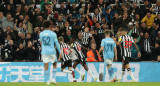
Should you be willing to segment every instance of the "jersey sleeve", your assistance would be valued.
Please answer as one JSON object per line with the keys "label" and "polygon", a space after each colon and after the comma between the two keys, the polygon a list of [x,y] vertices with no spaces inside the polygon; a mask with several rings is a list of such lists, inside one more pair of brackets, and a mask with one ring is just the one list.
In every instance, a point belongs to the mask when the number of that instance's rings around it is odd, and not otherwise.
{"label": "jersey sleeve", "polygon": [[60,54],[61,54],[60,45],[57,38],[57,35],[55,33],[54,38],[55,44],[57,49],[59,53]]}
{"label": "jersey sleeve", "polygon": [[104,38],[101,42],[101,47],[104,47]]}

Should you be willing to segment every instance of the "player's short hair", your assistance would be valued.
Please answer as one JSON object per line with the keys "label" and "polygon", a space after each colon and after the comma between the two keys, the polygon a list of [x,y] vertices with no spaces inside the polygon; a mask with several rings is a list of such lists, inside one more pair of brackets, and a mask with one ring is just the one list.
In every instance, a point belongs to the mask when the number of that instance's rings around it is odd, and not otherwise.
{"label": "player's short hair", "polygon": [[64,39],[61,35],[58,39],[60,41],[64,41]]}
{"label": "player's short hair", "polygon": [[41,25],[45,28],[49,28],[51,24],[52,23],[48,20],[44,20],[43,24]]}
{"label": "player's short hair", "polygon": [[105,30],[105,35],[109,35],[110,33],[110,31],[108,29],[106,32]]}

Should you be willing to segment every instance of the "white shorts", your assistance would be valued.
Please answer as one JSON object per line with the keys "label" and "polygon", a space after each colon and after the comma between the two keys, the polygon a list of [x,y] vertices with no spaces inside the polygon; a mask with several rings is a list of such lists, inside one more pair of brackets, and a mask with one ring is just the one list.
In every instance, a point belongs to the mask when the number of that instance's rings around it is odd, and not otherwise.
{"label": "white shorts", "polygon": [[107,65],[111,65],[113,63],[113,59],[104,59],[104,61],[106,64]]}
{"label": "white shorts", "polygon": [[57,62],[57,58],[56,55],[42,55],[42,59],[44,63],[49,63],[49,62],[53,63]]}

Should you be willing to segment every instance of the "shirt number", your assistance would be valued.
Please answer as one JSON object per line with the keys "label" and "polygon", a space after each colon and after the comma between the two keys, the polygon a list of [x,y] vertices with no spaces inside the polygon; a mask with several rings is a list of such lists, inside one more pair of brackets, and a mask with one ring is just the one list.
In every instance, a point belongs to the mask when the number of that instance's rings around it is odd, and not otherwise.
{"label": "shirt number", "polygon": [[50,44],[50,37],[48,36],[46,37],[42,37],[42,38],[44,45],[49,46]]}
{"label": "shirt number", "polygon": [[132,41],[125,41],[125,45],[124,48],[131,48],[132,44]]}
{"label": "shirt number", "polygon": [[68,48],[63,48],[64,55],[65,54],[69,54],[69,52]]}

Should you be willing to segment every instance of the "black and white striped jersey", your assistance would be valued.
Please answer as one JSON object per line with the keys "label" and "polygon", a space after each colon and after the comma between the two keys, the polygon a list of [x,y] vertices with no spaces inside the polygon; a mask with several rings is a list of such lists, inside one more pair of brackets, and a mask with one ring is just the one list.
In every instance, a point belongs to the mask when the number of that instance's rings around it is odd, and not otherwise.
{"label": "black and white striped jersey", "polygon": [[136,25],[132,30],[132,33],[138,33],[138,29],[137,31]]}
{"label": "black and white striped jersey", "polygon": [[70,55],[69,57],[70,51],[70,46],[69,45],[65,43],[61,43],[60,45],[62,53],[63,58],[62,58],[64,62],[70,60]]}
{"label": "black and white striped jersey", "polygon": [[101,15],[100,11],[97,15],[94,13],[90,13],[90,14],[93,20],[93,17],[96,17],[99,22],[101,21]]}
{"label": "black and white striped jersey", "polygon": [[128,35],[123,35],[122,37],[121,35],[118,41],[121,43],[120,49],[121,47],[121,55],[124,57],[131,57],[131,49],[132,43],[134,43],[133,37],[132,37]]}
{"label": "black and white striped jersey", "polygon": [[148,52],[151,51],[150,47],[150,43],[149,39],[145,39],[144,42],[144,51]]}
{"label": "black and white striped jersey", "polygon": [[81,44],[77,42],[73,42],[75,43],[72,43],[73,49],[75,50],[76,54],[80,61],[81,60],[83,62],[85,57],[82,51]]}
{"label": "black and white striped jersey", "polygon": [[82,42],[81,40],[82,45],[88,45],[90,41],[90,37],[92,34],[91,35],[88,31],[88,33],[84,32],[82,32]]}
{"label": "black and white striped jersey", "polygon": [[158,15],[160,12],[160,6],[155,6],[153,9],[155,14]]}

